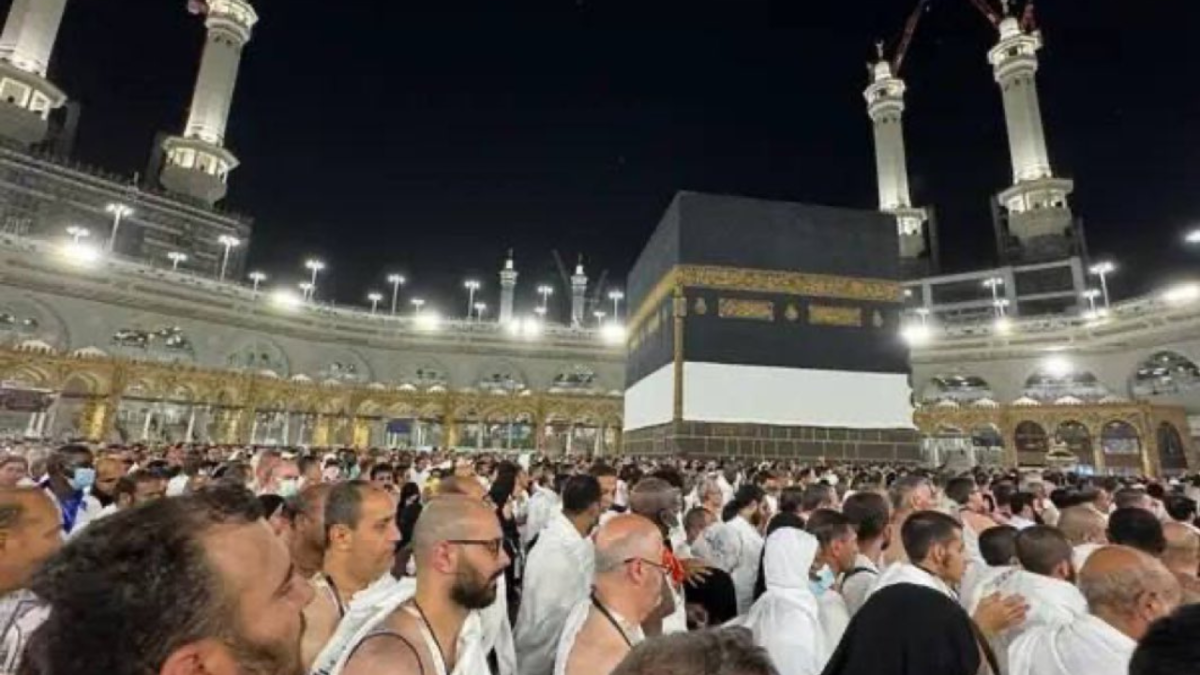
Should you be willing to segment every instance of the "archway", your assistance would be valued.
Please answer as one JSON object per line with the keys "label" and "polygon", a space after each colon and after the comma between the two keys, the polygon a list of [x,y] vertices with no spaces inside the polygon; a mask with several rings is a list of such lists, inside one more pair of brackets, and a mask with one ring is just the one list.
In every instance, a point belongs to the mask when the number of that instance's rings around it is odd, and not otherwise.
{"label": "archway", "polygon": [[1086,426],[1076,421],[1067,421],[1060,424],[1055,433],[1056,439],[1067,447],[1076,458],[1079,466],[1095,467],[1094,447],[1092,437]]}
{"label": "archway", "polygon": [[1164,472],[1173,473],[1182,473],[1188,469],[1186,450],[1183,439],[1177,429],[1170,422],[1162,422],[1158,427],[1156,434],[1161,468]]}
{"label": "archway", "polygon": [[1018,456],[1019,465],[1042,466],[1046,465],[1046,455],[1049,449],[1048,436],[1045,430],[1040,424],[1030,421],[1024,421],[1017,425],[1014,434],[1014,442]]}
{"label": "archway", "polygon": [[1142,467],[1142,443],[1140,435],[1136,428],[1127,422],[1119,420],[1113,420],[1104,425],[1101,434],[1101,447],[1104,453],[1106,466],[1115,473],[1138,473]]}

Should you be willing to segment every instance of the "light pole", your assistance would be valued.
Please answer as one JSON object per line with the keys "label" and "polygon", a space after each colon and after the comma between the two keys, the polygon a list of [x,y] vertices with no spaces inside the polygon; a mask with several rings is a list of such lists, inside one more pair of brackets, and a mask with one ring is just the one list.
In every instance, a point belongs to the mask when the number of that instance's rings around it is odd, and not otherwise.
{"label": "light pole", "polygon": [[302,282],[297,285],[302,290],[302,299],[306,301],[311,301],[311,296],[312,292],[315,288],[313,284],[309,282]]}
{"label": "light pole", "polygon": [[603,327],[605,316],[606,318],[606,313],[602,311],[595,311],[593,314],[597,321],[599,327]]}
{"label": "light pole", "polygon": [[1200,244],[1200,229],[1196,229],[1187,233],[1185,237],[1185,242],[1188,244]]}
{"label": "light pole", "polygon": [[1006,316],[1006,309],[1009,305],[1009,301],[1006,299],[998,299],[994,301],[996,313],[998,319],[1004,319]]}
{"label": "light pole", "polygon": [[997,303],[1000,299],[999,294],[999,288],[1004,285],[1005,281],[1002,277],[993,277],[986,279],[983,283],[983,287],[991,289],[993,304]]}
{"label": "light pole", "polygon": [[404,276],[397,274],[392,274],[387,277],[387,281],[392,285],[391,306],[391,315],[395,316],[397,312],[398,293],[400,287],[406,283],[406,280]]}
{"label": "light pole", "polygon": [[420,315],[422,309],[425,304],[425,300],[418,298],[412,298],[410,301],[414,308],[414,315]]}
{"label": "light pole", "polygon": [[547,312],[546,308],[542,306],[539,306],[534,309],[535,314],[540,318],[538,319],[544,320]]}
{"label": "light pole", "polygon": [[373,291],[367,294],[368,300],[372,303],[371,310],[371,314],[374,315],[377,313],[378,304],[383,298],[382,294]]}
{"label": "light pole", "polygon": [[224,282],[226,275],[228,262],[230,255],[232,249],[240,245],[241,241],[236,237],[229,235],[221,235],[218,239],[218,243],[224,247],[223,255],[219,273],[219,280]]}
{"label": "light pole", "polygon": [[113,223],[111,232],[106,247],[106,251],[113,252],[117,235],[120,225],[123,219],[133,214],[134,210],[123,203],[109,203],[106,207],[106,211],[113,215]]}
{"label": "light pole", "polygon": [[1107,310],[1110,306],[1110,297],[1107,282],[1107,276],[1115,271],[1116,267],[1114,263],[1110,261],[1105,261],[1093,265],[1089,270],[1090,273],[1099,277],[1101,285],[1101,290],[1104,303],[1104,308]]}
{"label": "light pole", "polygon": [[253,271],[248,274],[248,278],[252,281],[252,291],[256,296],[257,294],[261,283],[267,279],[267,275],[259,271]]}
{"label": "light pole", "polygon": [[322,261],[315,259],[310,259],[305,262],[304,266],[311,271],[310,283],[313,287],[310,291],[310,301],[315,301],[315,293],[317,277],[319,273],[325,269],[325,265]]}
{"label": "light pole", "polygon": [[166,257],[172,262],[172,271],[178,271],[179,264],[187,261],[188,257],[184,252],[168,252]]}
{"label": "light pole", "polygon": [[482,322],[487,307],[486,303],[479,302],[474,304],[474,308],[476,313],[476,317],[478,322]]}
{"label": "light pole", "polygon": [[619,311],[620,303],[625,297],[623,292],[619,290],[613,290],[608,294],[608,298],[613,302],[613,320],[618,321],[620,316]]}
{"label": "light pole", "polygon": [[1094,317],[1097,313],[1096,300],[1100,295],[1100,291],[1097,289],[1091,288],[1085,290],[1082,295],[1089,303],[1089,313]]}
{"label": "light pole", "polygon": [[70,226],[65,229],[67,233],[72,239],[72,244],[78,244],[81,239],[84,239],[90,236],[90,231],[86,228],[78,226]]}
{"label": "light pole", "polygon": [[553,293],[553,287],[546,285],[540,285],[537,289],[538,294],[541,295],[542,303],[540,309],[543,311],[539,312],[544,316],[548,313],[548,299]]}
{"label": "light pole", "polygon": [[464,282],[464,286],[468,291],[469,295],[467,309],[467,321],[471,319],[473,308],[475,304],[474,300],[476,292],[481,288],[480,282],[473,280],[468,280]]}

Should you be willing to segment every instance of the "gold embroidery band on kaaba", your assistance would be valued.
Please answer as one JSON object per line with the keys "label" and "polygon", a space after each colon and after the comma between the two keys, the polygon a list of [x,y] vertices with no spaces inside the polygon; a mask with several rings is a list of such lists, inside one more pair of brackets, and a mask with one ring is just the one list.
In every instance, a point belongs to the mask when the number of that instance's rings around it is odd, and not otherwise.
{"label": "gold embroidery band on kaaba", "polygon": [[738,298],[723,298],[719,298],[718,311],[719,318],[744,319],[772,322],[775,318],[774,303],[767,301],[742,299]]}
{"label": "gold embroidery band on kaaba", "polygon": [[899,282],[888,280],[780,271],[712,266],[680,265],[674,267],[658,281],[630,318],[628,328],[631,333],[678,287],[686,289],[706,289],[763,293],[866,302],[898,304],[903,302],[903,289]]}
{"label": "gold embroidery band on kaaba", "polygon": [[857,307],[838,307],[832,306],[810,305],[808,309],[808,320],[810,324],[817,325],[843,327],[861,327],[863,324],[862,309]]}

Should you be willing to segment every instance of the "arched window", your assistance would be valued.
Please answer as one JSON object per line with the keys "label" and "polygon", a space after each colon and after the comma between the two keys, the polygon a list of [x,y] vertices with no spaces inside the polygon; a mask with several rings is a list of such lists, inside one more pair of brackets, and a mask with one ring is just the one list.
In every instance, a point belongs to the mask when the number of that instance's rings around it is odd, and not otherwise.
{"label": "arched window", "polygon": [[227,363],[230,369],[254,372],[269,371],[280,377],[287,377],[289,372],[287,359],[280,348],[271,341],[262,339],[257,339],[246,343],[227,357]]}
{"label": "arched window", "polygon": [[1200,387],[1200,368],[1190,359],[1172,351],[1162,351],[1154,354],[1140,363],[1133,377],[1132,388],[1133,395],[1139,397],[1181,393]]}
{"label": "arched window", "polygon": [[1065,445],[1077,459],[1078,463],[1085,466],[1095,466],[1095,459],[1093,442],[1087,427],[1077,421],[1069,421],[1061,423],[1056,431],[1056,439]]}
{"label": "arched window", "polygon": [[1083,401],[1098,401],[1110,393],[1093,373],[1085,371],[1074,371],[1062,373],[1040,369],[1032,374],[1026,381],[1023,395],[1039,401],[1052,402],[1068,397],[1079,399]]}
{"label": "arched window", "polygon": [[921,396],[925,402],[934,402],[946,400],[950,400],[961,403],[969,403],[985,398],[995,398],[991,386],[982,378],[974,375],[944,374],[933,377],[926,386]]}
{"label": "arched window", "polygon": [[1102,428],[1101,447],[1106,455],[1140,455],[1141,449],[1140,437],[1136,429],[1128,423],[1121,421],[1113,421],[1108,423]]}
{"label": "arched window", "polygon": [[1040,455],[1044,462],[1044,457],[1048,450],[1048,435],[1042,426],[1032,421],[1026,421],[1021,423],[1016,427],[1014,437],[1017,451],[1023,455],[1030,455],[1032,460],[1034,455]]}
{"label": "arched window", "polygon": [[1184,441],[1176,428],[1168,422],[1162,422],[1156,432],[1161,468],[1165,471],[1179,472],[1187,470],[1188,465]]}

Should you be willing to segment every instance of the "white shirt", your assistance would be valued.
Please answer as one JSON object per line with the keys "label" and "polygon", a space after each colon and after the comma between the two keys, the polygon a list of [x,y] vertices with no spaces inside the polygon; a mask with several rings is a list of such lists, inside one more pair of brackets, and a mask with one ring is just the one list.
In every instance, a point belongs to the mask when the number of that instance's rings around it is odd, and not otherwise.
{"label": "white shirt", "polygon": [[1036,525],[1037,523],[1017,515],[1014,515],[1009,518],[1007,523],[1018,530],[1022,530]]}
{"label": "white shirt", "polygon": [[1086,599],[1074,584],[1058,579],[1037,574],[1016,567],[990,568],[1001,572],[993,574],[982,581],[968,604],[963,606],[973,616],[981,599],[998,591],[1004,596],[1021,595],[1029,606],[1024,622],[997,635],[990,640],[1002,671],[1007,672],[1007,650],[1012,643],[1027,631],[1069,624],[1088,614]]}
{"label": "white shirt", "polygon": [[908,583],[925,587],[939,592],[957,602],[957,595],[944,580],[910,563],[892,563],[882,572],[868,594],[868,601],[870,596],[882,589],[895,584]]}
{"label": "white shirt", "polygon": [[559,513],[542,531],[528,558],[525,573],[523,594],[514,631],[514,639],[520,675],[552,675],[558,643],[567,618],[576,605],[590,594],[594,567],[594,548],[591,540],[582,537],[565,515]]}
{"label": "white shirt", "polygon": [[1043,627],[1027,631],[1013,642],[1008,651],[1009,675],[1127,675],[1131,657],[1137,645],[1135,641],[1094,615],[1086,614],[1070,624]]}
{"label": "white shirt", "polygon": [[870,590],[879,578],[879,568],[875,561],[860,553],[856,557],[853,569],[861,569],[866,571],[860,571],[844,579],[842,583],[842,595],[845,600],[849,614],[853,616],[865,602]]}
{"label": "white shirt", "polygon": [[[103,508],[98,499],[89,493],[84,495],[76,512],[76,516],[71,531],[63,534],[67,540],[77,535],[89,524],[99,518]],[[59,512],[61,522],[62,507],[57,497],[48,485],[44,489]]]}
{"label": "white shirt", "polygon": [[725,524],[734,537],[737,546],[733,552],[731,569],[728,570],[734,586],[739,614],[748,611],[753,601],[753,592],[757,577],[764,541],[758,531],[746,520],[740,516],[736,516]]}
{"label": "white shirt", "polygon": [[522,533],[522,546],[528,549],[529,544],[556,515],[561,513],[561,500],[555,491],[535,485],[533,493],[528,500],[528,513],[524,529]]}

